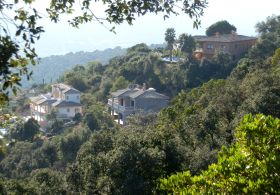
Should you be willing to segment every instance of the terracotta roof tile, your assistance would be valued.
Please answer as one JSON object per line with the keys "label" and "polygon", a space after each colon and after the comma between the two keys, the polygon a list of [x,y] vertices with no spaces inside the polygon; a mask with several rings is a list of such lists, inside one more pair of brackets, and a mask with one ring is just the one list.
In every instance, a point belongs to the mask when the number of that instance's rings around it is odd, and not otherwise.
{"label": "terracotta roof tile", "polygon": [[198,42],[232,42],[241,41],[250,40],[254,40],[257,38],[255,37],[251,37],[242,35],[226,34],[222,34],[224,35],[205,36],[201,35],[195,36],[192,37]]}

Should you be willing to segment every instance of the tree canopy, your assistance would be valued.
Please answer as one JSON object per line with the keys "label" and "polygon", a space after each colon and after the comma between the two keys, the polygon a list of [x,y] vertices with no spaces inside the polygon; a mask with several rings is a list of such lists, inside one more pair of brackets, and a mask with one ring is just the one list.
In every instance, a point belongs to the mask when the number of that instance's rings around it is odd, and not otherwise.
{"label": "tree canopy", "polygon": [[280,32],[280,16],[276,16],[274,15],[270,17],[269,17],[264,21],[256,24],[256,29],[260,36],[257,42],[250,51],[249,54],[250,58],[262,59],[262,60],[271,56],[275,53],[277,53],[276,49],[280,47],[280,40],[279,36]]}
{"label": "tree canopy", "polygon": [[278,31],[279,34],[280,24],[280,16],[272,15],[274,16],[271,16],[267,17],[266,21],[264,21],[257,23],[255,27],[256,27],[257,32],[262,35],[267,34],[265,33],[270,33],[274,32],[274,33]]}
{"label": "tree canopy", "polygon": [[194,50],[196,46],[196,44],[194,38],[192,36],[185,33],[184,33],[180,35],[178,41],[180,45],[181,49],[181,51],[191,54]]}
{"label": "tree canopy", "polygon": [[175,194],[230,194],[279,194],[280,177],[279,174],[280,162],[279,164],[280,156],[279,152],[280,136],[279,126],[280,122],[278,118],[274,118],[270,116],[258,115],[256,117],[252,117],[252,115],[247,115],[239,126],[236,131],[236,142],[229,148],[222,148],[221,152],[219,153],[218,162],[209,166],[208,170],[202,172],[202,174],[192,177],[190,172],[179,173],[161,181],[161,189],[167,192]]}
{"label": "tree canopy", "polygon": [[24,124],[23,121],[19,121],[12,125],[9,131],[9,135],[12,139],[25,140],[33,140],[34,136],[38,133],[39,133],[39,127],[40,127],[38,123],[35,119],[31,118],[29,119]]}
{"label": "tree canopy", "polygon": [[170,61],[172,61],[172,56],[173,44],[175,43],[176,37],[175,29],[173,28],[168,28],[167,30],[166,28],[165,36],[165,40],[167,43],[167,47],[170,51]]}
{"label": "tree canopy", "polygon": [[236,30],[237,30],[235,26],[229,23],[228,21],[224,20],[223,21],[219,21],[213,24],[207,28],[206,33],[207,36],[212,36],[216,34],[214,33],[224,34],[228,34],[232,33],[232,31],[236,32]]}

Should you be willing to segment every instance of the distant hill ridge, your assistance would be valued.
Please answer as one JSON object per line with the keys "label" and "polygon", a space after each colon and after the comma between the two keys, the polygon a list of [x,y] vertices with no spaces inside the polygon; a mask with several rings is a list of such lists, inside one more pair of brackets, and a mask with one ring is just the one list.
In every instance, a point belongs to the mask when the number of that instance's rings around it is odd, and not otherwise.
{"label": "distant hill ridge", "polygon": [[74,66],[78,64],[83,65],[93,61],[98,61],[105,65],[109,60],[114,57],[124,55],[126,52],[126,48],[116,47],[112,49],[110,48],[102,51],[96,50],[92,52],[87,52],[81,51],[75,53],[71,52],[64,55],[54,55],[47,57],[41,58],[38,65],[30,67],[33,72],[32,78],[31,80],[27,80],[23,77],[22,88],[26,88],[30,87],[33,83],[39,84],[44,82],[49,83],[56,80],[67,70],[71,70]]}

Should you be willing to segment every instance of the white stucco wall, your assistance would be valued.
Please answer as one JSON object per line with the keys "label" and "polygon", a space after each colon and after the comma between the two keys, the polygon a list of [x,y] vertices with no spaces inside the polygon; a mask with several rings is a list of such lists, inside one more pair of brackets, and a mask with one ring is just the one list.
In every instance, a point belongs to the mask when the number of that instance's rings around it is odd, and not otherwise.
{"label": "white stucco wall", "polygon": [[79,107],[59,107],[57,111],[58,111],[58,115],[60,114],[65,115],[70,118],[74,117],[77,112],[76,111],[75,113],[75,109],[79,109],[79,110],[78,112],[81,113],[81,108]]}
{"label": "white stucco wall", "polygon": [[80,103],[80,94],[68,94],[66,93],[64,98],[65,98],[66,101],[77,102],[75,103]]}

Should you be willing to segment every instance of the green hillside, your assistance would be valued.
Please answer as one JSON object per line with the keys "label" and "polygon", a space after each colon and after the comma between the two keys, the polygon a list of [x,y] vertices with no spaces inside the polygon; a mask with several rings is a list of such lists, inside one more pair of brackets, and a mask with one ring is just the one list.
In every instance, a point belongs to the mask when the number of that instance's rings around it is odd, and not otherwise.
{"label": "green hillside", "polygon": [[170,63],[163,60],[162,57],[164,55],[165,51],[150,49],[146,44],[139,44],[127,49],[126,55],[113,58],[104,67],[101,63],[92,62],[85,65],[79,65],[68,71],[60,78],[60,81],[67,83],[85,93],[91,93],[98,101],[103,102],[107,101],[107,97],[111,92],[122,88],[126,88],[129,83],[141,84],[146,83],[147,87],[152,87],[161,92],[171,97],[176,96],[182,89],[189,90],[198,86],[207,81],[214,78],[226,78],[236,63],[226,54],[217,54],[212,61],[207,60],[199,61],[191,57],[186,57],[181,61],[177,63]]}
{"label": "green hillside", "polygon": [[[56,120],[48,131],[55,136],[46,139],[47,135],[40,132],[28,136],[22,135],[28,124],[36,129],[36,122],[16,123],[11,128],[16,137],[9,133],[6,139],[15,139],[10,147],[2,146],[0,169],[0,192],[4,194],[8,192],[16,194],[159,194],[279,194],[280,168],[280,155],[279,151],[280,141],[280,30],[280,16],[274,16],[256,25],[259,36],[257,42],[244,57],[237,62],[232,60],[227,54],[219,53],[212,59],[199,61],[185,54],[182,61],[175,63],[163,62],[162,56],[170,51],[160,49],[154,50],[142,43],[127,49],[126,55],[113,58],[106,65],[96,62],[76,66],[66,72],[59,80],[74,86],[82,92],[83,115],[76,118],[76,124],[71,127],[64,127]],[[130,117],[126,126],[117,125],[109,115],[105,104],[111,92],[125,87],[130,83],[145,83],[172,98],[170,104],[158,114],[146,114],[140,113]]]}

